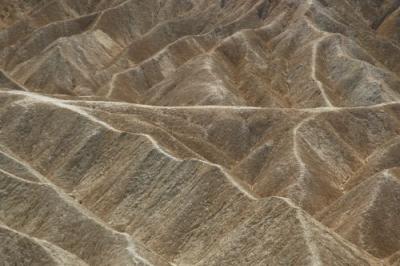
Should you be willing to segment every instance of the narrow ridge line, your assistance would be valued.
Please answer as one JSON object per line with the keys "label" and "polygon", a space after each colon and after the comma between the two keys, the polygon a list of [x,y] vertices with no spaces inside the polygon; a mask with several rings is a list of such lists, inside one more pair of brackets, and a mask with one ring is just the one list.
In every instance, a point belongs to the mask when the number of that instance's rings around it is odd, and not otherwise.
{"label": "narrow ridge line", "polygon": [[[53,104],[61,108],[67,109],[71,111],[75,112],[83,116],[91,121],[100,125],[110,130],[119,133],[123,132],[119,130],[89,114],[80,108],[76,106],[71,105],[61,102],[57,99],[30,93],[14,91],[15,92],[0,92],[2,93],[22,95],[31,97],[33,99],[44,102]],[[248,197],[253,200],[257,199],[254,195],[241,185],[238,181],[229,174],[219,165],[213,163],[198,159],[192,159],[198,161],[210,166],[217,167],[226,177],[231,183],[235,187],[241,192]],[[184,161],[176,157],[171,154],[161,147],[154,138],[149,135],[145,134],[132,134],[134,135],[146,137],[159,152],[171,159],[177,161]]]}
{"label": "narrow ridge line", "polygon": [[[30,164],[16,157],[8,151],[9,152],[1,151],[9,157],[14,159],[36,174],[41,183],[38,183],[19,178],[16,179],[22,182],[37,185],[43,185],[47,186],[52,190],[67,204],[74,208],[83,215],[89,220],[95,223],[100,225],[105,230],[110,232],[114,235],[116,234],[122,236],[126,240],[127,246],[126,248],[130,255],[131,254],[133,262],[137,262],[136,258],[143,262],[147,261],[139,254],[136,251],[135,245],[131,237],[126,233],[120,232],[114,229],[104,222],[97,217],[88,210],[79,205],[73,200],[64,192],[51,182],[44,176],[32,168]],[[11,175],[12,178],[15,175]]]}

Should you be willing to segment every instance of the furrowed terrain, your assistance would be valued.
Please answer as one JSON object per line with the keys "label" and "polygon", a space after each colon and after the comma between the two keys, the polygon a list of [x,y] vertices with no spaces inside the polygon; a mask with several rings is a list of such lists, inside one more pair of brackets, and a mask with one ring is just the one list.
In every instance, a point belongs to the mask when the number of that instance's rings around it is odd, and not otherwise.
{"label": "furrowed terrain", "polygon": [[50,0],[13,0],[0,2],[0,265],[155,265],[216,265],[400,265],[400,0]]}

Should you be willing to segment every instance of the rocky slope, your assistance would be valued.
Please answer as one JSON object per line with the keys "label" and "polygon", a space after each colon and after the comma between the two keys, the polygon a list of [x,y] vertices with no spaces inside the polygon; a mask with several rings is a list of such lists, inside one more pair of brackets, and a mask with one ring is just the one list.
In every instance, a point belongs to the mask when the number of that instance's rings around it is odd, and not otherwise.
{"label": "rocky slope", "polygon": [[396,0],[218,0],[68,0],[32,1],[12,0],[0,4],[0,129],[0,244],[0,265],[321,265],[399,265],[400,243],[400,1]]}

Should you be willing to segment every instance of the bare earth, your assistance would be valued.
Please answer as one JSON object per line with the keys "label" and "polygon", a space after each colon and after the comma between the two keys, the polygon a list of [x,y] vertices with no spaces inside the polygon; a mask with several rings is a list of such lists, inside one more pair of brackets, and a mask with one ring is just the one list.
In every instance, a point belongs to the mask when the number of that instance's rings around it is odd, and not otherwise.
{"label": "bare earth", "polygon": [[42,0],[0,0],[0,265],[34,266],[69,265],[235,266],[280,265],[400,265],[400,0]]}

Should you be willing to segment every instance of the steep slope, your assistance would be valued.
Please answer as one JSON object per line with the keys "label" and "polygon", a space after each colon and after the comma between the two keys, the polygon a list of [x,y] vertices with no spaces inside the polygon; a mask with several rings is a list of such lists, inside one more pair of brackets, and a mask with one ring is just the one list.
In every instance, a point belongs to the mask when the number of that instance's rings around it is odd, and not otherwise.
{"label": "steep slope", "polygon": [[24,235],[5,226],[0,226],[0,238],[2,242],[0,250],[0,260],[6,265],[67,265],[71,266],[76,265],[83,266],[88,265],[76,257],[49,243],[48,242],[32,238],[30,236]]}
{"label": "steep slope", "polygon": [[14,0],[0,3],[0,242],[9,243],[0,247],[0,262],[20,265],[397,265],[400,251],[399,204],[400,148],[400,79],[399,0],[393,0],[278,0],[74,0],[30,1]]}
{"label": "steep slope", "polygon": [[[283,198],[271,198],[269,204],[263,207],[261,212],[256,216],[248,219],[226,237],[220,245],[220,250],[214,252],[203,260],[199,265],[318,265],[379,265],[379,262],[370,260],[365,254],[361,254],[350,245],[323,227],[302,211]],[[239,250],[248,249],[251,248],[251,259],[241,256]],[[268,213],[268,215],[263,215],[263,213]]]}
{"label": "steep slope", "polygon": [[[1,142],[5,150],[4,154],[19,154],[7,156],[19,162],[28,161],[54,184],[68,193],[73,198],[65,199],[68,204],[74,199],[116,230],[130,234],[135,239],[168,261],[173,261],[179,264],[219,264],[230,250],[223,251],[212,243],[220,243],[223,247],[233,229],[240,230],[249,216],[263,221],[276,215],[270,210],[271,200],[262,200],[252,193],[248,186],[229,174],[217,165],[199,159],[181,160],[165,151],[148,135],[131,133],[117,129],[91,115],[85,110],[56,99],[26,93],[6,92],[3,98],[10,100],[1,119]],[[343,262],[337,261],[337,265],[348,264],[375,264],[379,262],[362,253],[348,257],[346,249],[352,249],[351,253],[360,252],[335,235],[319,240],[329,246],[326,251],[321,251],[321,260],[330,260],[334,257],[343,257]],[[60,229],[47,230],[41,225],[41,230],[27,231],[33,234],[52,241],[73,252],[91,264],[100,262],[88,255],[96,255],[90,249],[91,244],[81,243],[88,247],[83,254],[75,250],[80,247],[54,238],[46,232]],[[259,252],[260,257],[252,258],[252,264],[281,262],[285,264],[282,252],[275,255]],[[2,220],[24,232],[34,225],[22,225],[14,221],[12,217],[19,217],[26,208],[15,209],[21,212],[5,215]],[[305,265],[314,263],[309,257],[303,257],[304,252],[293,253],[293,260]],[[26,195],[43,195],[51,192],[33,192],[34,184],[25,187],[26,192],[18,192]],[[301,210],[284,200],[279,200],[291,214]],[[5,206],[16,204],[15,199],[6,193],[2,201]],[[50,222],[55,218],[39,216],[33,219],[47,220],[50,227],[61,222]],[[327,235],[333,233],[317,224],[315,231],[325,230]],[[21,203],[26,201],[38,206],[44,205],[31,200],[18,199]],[[62,223],[59,228],[66,230],[72,230],[69,225]],[[294,245],[303,245],[304,238],[297,238]],[[287,230],[287,225],[276,231],[276,236]],[[262,223],[258,223],[260,232],[268,232]],[[297,216],[291,216],[293,226],[298,223]],[[301,227],[293,231],[300,233],[309,229]],[[48,133],[45,137],[40,133],[45,127]],[[56,206],[62,206],[60,199],[54,201]],[[11,113],[23,115],[20,117],[9,117]],[[37,146],[33,149],[32,143],[42,143],[41,147]],[[330,249],[344,254],[330,254]],[[50,145],[41,138],[52,139]],[[123,262],[123,255],[119,255],[118,263]],[[265,234],[265,239],[276,239],[271,236]],[[104,245],[111,245],[110,240],[105,240]],[[280,208],[277,214],[287,213]],[[89,235],[79,240],[90,239]],[[59,121],[63,123],[63,127],[58,126]],[[93,230],[83,229],[86,233]],[[276,225],[281,225],[279,218]],[[48,180],[42,176],[40,180]],[[306,214],[301,211],[301,217]],[[115,258],[112,252],[110,258]]]}
{"label": "steep slope", "polygon": [[322,222],[346,238],[378,257],[386,257],[391,255],[395,252],[400,249],[400,245],[398,233],[400,231],[398,222],[399,220],[398,200],[400,191],[400,185],[399,178],[393,173],[399,169],[385,170],[385,171],[368,179],[350,191],[318,215]]}

